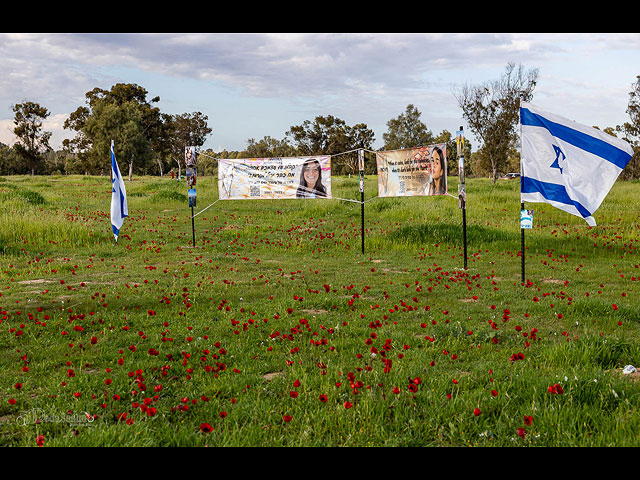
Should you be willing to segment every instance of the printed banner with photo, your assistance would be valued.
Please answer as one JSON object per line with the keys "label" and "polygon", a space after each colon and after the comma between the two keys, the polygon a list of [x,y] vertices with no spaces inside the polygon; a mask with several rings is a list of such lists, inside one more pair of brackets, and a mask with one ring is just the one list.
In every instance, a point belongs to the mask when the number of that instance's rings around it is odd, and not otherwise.
{"label": "printed banner with photo", "polygon": [[331,198],[331,156],[317,156],[313,157],[287,157],[240,159],[218,159],[218,177],[219,199],[283,199],[306,198]]}
{"label": "printed banner with photo", "polygon": [[192,146],[187,146],[189,147],[185,147],[185,159],[186,171],[187,187],[195,187],[196,183],[197,175],[197,171],[196,167],[197,163],[196,147]]}
{"label": "printed banner with photo", "polygon": [[446,144],[437,144],[416,148],[376,152],[378,183],[378,196],[383,197],[441,195],[447,194],[446,170]]}

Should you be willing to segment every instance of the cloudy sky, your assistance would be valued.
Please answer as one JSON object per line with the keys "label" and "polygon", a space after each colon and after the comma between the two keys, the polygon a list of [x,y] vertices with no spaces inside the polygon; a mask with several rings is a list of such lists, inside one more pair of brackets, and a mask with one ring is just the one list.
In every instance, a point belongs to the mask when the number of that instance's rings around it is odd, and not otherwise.
{"label": "cloudy sky", "polygon": [[403,113],[408,103],[417,106],[428,129],[437,134],[444,130],[454,133],[462,125],[475,150],[476,146],[452,91],[466,83],[475,85],[500,78],[508,62],[539,69],[539,81],[531,103],[584,124],[605,128],[629,121],[626,112],[630,90],[640,72],[640,34],[514,34],[498,33],[460,34],[340,33],[202,34],[162,33],[38,34],[15,33],[0,35],[0,142],[11,145],[14,141],[12,105],[33,100],[51,112],[44,129],[53,132],[51,144],[55,150],[73,133],[62,126],[69,114],[85,103],[85,93],[96,87],[107,89],[118,82],[135,83],[148,90],[148,99],[160,96],[159,108],[165,113],[178,114],[199,111],[207,115],[213,132],[203,148],[243,150],[249,138],[260,139],[267,135],[282,140],[290,127],[322,115],[335,115],[350,124],[364,123],[376,133],[375,148],[381,148],[388,121]]}

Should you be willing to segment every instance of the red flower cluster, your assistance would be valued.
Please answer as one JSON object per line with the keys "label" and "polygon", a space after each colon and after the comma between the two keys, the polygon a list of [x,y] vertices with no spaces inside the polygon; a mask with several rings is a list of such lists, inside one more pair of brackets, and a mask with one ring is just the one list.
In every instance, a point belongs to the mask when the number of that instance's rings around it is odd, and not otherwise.
{"label": "red flower cluster", "polygon": [[523,360],[525,357],[526,356],[522,353],[520,352],[516,354],[512,354],[510,358],[510,361],[513,363],[519,360]]}
{"label": "red flower cluster", "polygon": [[554,394],[562,394],[565,392],[564,391],[561,385],[557,383],[556,384],[549,386],[548,389],[549,393]]}

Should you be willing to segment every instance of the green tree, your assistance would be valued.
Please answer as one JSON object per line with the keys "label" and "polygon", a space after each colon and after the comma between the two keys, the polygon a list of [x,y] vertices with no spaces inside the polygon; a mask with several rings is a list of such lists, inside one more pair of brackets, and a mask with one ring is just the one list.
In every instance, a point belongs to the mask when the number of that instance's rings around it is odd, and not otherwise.
{"label": "green tree", "polygon": [[[352,174],[358,173],[358,152],[352,150],[360,149],[371,150],[376,134],[363,123],[359,123],[349,128],[348,134],[349,140],[349,145],[344,154],[336,156],[332,161],[337,165],[342,167],[340,173],[345,173],[345,171]],[[365,154],[365,173],[372,173],[376,170],[371,162],[367,162]]]}
{"label": "green tree", "polygon": [[164,116],[165,130],[167,137],[166,149],[173,165],[173,161],[177,163],[179,171],[179,175],[181,175],[182,163],[184,159],[185,147],[190,146],[201,147],[205,142],[208,136],[212,133],[212,129],[208,125],[208,116],[198,112],[175,115],[168,115]]}
{"label": "green tree", "polygon": [[314,121],[305,120],[302,125],[292,126],[286,134],[286,136],[291,138],[296,151],[297,155],[307,156],[314,155],[329,155],[346,150],[345,146],[348,142],[347,132],[348,128],[345,121],[331,115],[325,116],[316,116]]}
{"label": "green tree", "polygon": [[616,126],[616,131],[622,133],[624,140],[628,142],[633,146],[634,152],[631,160],[621,174],[621,178],[628,179],[635,179],[640,178],[640,76],[636,76],[636,82],[632,85],[632,89],[629,95],[629,101],[626,113],[630,116],[630,121],[620,126]]}
{"label": "green tree", "polygon": [[387,132],[383,134],[384,145],[383,150],[392,150],[416,147],[427,145],[433,142],[433,136],[424,123],[420,119],[421,113],[414,105],[410,104],[406,107],[405,112],[387,122]]}
{"label": "green tree", "polygon": [[256,141],[255,139],[251,138],[247,140],[247,149],[243,152],[243,156],[250,158],[260,158],[283,157],[295,156],[295,149],[286,139],[278,140],[269,136],[265,136],[262,140]]}
{"label": "green tree", "polygon": [[521,100],[527,102],[531,100],[538,76],[538,69],[531,69],[527,71],[521,65],[517,67],[509,62],[503,75],[500,79],[477,85],[466,84],[454,93],[460,107],[471,131],[483,142],[481,159],[491,165],[491,175],[495,184],[501,170],[507,168],[510,151],[517,142],[516,128],[519,123],[519,109]]}
{"label": "green tree", "polygon": [[45,108],[34,102],[29,101],[24,103],[15,105],[11,108],[15,114],[14,119],[15,127],[13,131],[17,138],[14,149],[18,157],[28,168],[33,176],[44,164],[44,154],[51,150],[49,143],[52,133],[43,131],[43,120],[49,116],[50,112]]}
{"label": "green tree", "polygon": [[21,166],[16,154],[14,148],[11,147],[0,142],[0,175],[9,175],[22,173],[27,171],[25,167]]}
{"label": "green tree", "polygon": [[57,175],[61,174],[65,171],[66,155],[64,152],[51,150],[46,154],[44,164],[44,172],[47,174],[52,174]]}
{"label": "green tree", "polygon": [[297,155],[307,156],[314,155],[336,155],[334,164],[343,166],[352,173],[357,172],[357,154],[354,150],[361,148],[370,150],[375,139],[373,131],[367,128],[366,124],[360,123],[353,126],[347,125],[345,121],[331,115],[326,116],[316,116],[313,122],[309,120],[304,121],[302,125],[292,126],[286,134],[290,139]]}
{"label": "green tree", "polygon": [[150,142],[144,136],[144,128],[141,121],[140,113],[136,104],[130,101],[117,105],[108,101],[98,101],[94,103],[93,114],[87,121],[85,125],[85,130],[92,139],[92,151],[85,164],[90,171],[103,174],[107,172],[111,141],[114,140],[114,149],[119,165],[128,164],[129,168],[129,180],[133,179],[134,163],[138,173],[142,173],[152,163],[152,154]]}
{"label": "green tree", "polygon": [[151,105],[159,100],[159,96],[147,101],[147,91],[142,87],[135,84],[118,83],[107,90],[96,88],[86,94],[86,105],[80,107],[70,115],[64,125],[65,128],[77,131],[75,139],[63,141],[63,145],[68,152],[75,154],[88,173],[107,173],[109,166],[109,155],[111,139],[114,141],[116,157],[129,165],[129,180],[131,180],[134,170],[138,173],[146,173],[153,165],[153,149],[162,120],[160,109]]}

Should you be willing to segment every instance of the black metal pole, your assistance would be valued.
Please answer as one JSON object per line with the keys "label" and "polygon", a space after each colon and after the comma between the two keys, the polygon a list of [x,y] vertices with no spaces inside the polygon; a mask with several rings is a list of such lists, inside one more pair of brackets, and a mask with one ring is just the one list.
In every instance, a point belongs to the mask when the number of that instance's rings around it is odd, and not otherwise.
{"label": "black metal pole", "polygon": [[[524,285],[525,281],[525,229],[521,227],[521,281]],[[524,202],[521,202],[521,213],[523,209],[524,211]]]}
{"label": "black metal pole", "polygon": [[[522,164],[522,145],[521,143],[520,152],[520,156],[521,160],[520,167],[521,198],[521,210],[520,214],[521,230],[521,281],[524,286],[525,283],[525,230],[522,226],[522,212],[525,208],[525,203],[522,199],[522,185],[524,174]],[[522,139],[522,122],[520,122],[520,139]],[[520,105],[524,99],[522,93],[520,99]]]}
{"label": "black metal pole", "polygon": [[365,252],[365,236],[364,203],[364,153],[363,149],[359,149],[358,152],[359,178],[359,185],[361,196],[361,249],[363,255]]}
{"label": "black metal pole", "polygon": [[459,207],[462,211],[463,233],[464,270],[467,270],[467,246],[466,223],[466,190],[464,164],[464,143],[463,126],[460,125],[456,140],[458,160],[458,172],[459,184],[458,189]]}
{"label": "black metal pole", "polygon": [[462,211],[463,227],[463,232],[464,254],[464,268],[466,271],[467,267],[467,245],[466,224],[466,205],[463,205]]}
{"label": "black metal pole", "polygon": [[364,206],[364,192],[361,192],[361,231],[362,251],[363,255],[365,252],[365,248],[364,246],[365,242],[364,237],[365,233]]}
{"label": "black metal pole", "polygon": [[192,204],[191,208],[192,218],[192,227],[193,243],[193,247],[195,247],[195,233],[194,214],[194,208]]}

